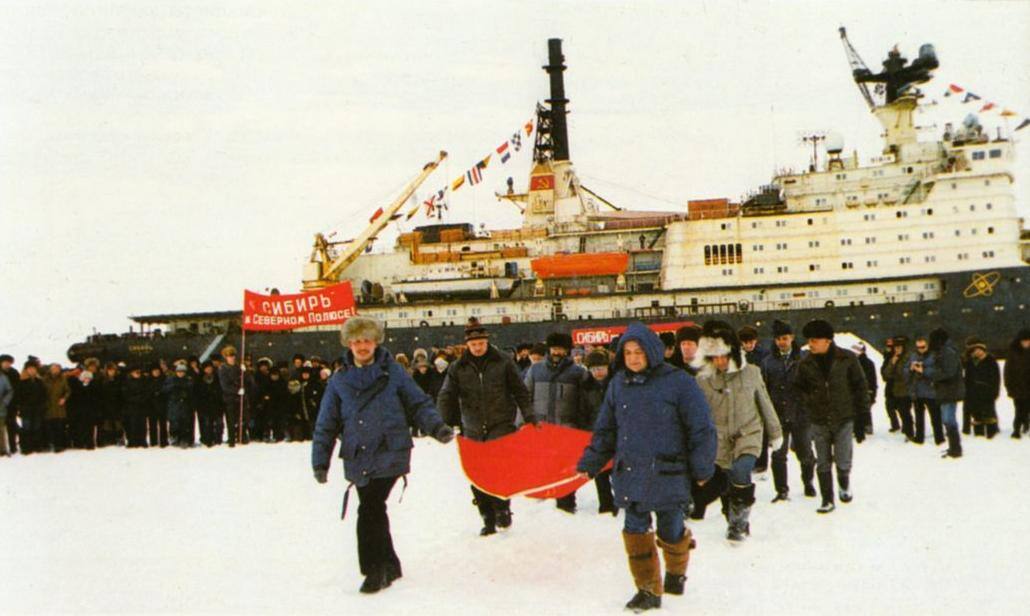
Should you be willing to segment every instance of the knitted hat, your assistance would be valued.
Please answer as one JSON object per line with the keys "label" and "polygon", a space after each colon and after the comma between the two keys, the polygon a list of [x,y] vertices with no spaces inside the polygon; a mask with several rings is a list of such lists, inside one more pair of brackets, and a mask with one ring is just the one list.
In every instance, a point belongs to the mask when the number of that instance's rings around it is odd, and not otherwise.
{"label": "knitted hat", "polygon": [[988,350],[985,342],[981,339],[975,336],[970,336],[965,340],[966,350],[967,352],[971,352],[977,348],[979,348],[987,352]]}
{"label": "knitted hat", "polygon": [[834,330],[831,324],[824,320],[817,319],[808,322],[804,327],[802,332],[806,339],[815,338],[827,339],[832,340],[834,337]]}
{"label": "knitted hat", "polygon": [[588,368],[599,366],[603,366],[607,367],[609,364],[608,354],[602,349],[596,349],[586,356],[585,363]]}
{"label": "knitted hat", "polygon": [[548,348],[555,347],[565,348],[566,350],[570,350],[573,346],[572,338],[569,334],[562,332],[553,332],[547,336],[545,344]]}

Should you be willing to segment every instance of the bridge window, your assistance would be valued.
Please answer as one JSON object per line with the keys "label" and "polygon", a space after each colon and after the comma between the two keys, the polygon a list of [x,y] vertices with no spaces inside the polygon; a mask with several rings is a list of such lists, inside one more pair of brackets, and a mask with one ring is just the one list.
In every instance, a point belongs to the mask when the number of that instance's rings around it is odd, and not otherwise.
{"label": "bridge window", "polygon": [[983,151],[974,151],[971,156],[972,160],[984,160],[985,158],[985,152]]}
{"label": "bridge window", "polygon": [[1001,157],[1002,153],[1001,149],[993,149],[989,151],[989,157],[993,159],[993,158],[997,158]]}

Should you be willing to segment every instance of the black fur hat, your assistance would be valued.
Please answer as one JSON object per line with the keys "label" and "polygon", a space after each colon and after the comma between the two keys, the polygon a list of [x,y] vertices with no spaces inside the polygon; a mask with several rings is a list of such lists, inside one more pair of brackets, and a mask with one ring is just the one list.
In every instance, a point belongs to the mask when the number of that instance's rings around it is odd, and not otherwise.
{"label": "black fur hat", "polygon": [[555,347],[565,348],[567,350],[571,350],[573,346],[572,338],[569,334],[562,332],[552,332],[547,337],[545,343],[548,348]]}
{"label": "black fur hat", "polygon": [[779,320],[774,320],[772,324],[772,334],[774,338],[777,338],[786,335],[793,335],[793,330],[789,324]]}
{"label": "black fur hat", "polygon": [[819,338],[833,340],[834,336],[834,330],[831,324],[825,320],[818,319],[807,322],[802,331],[805,338]]}
{"label": "black fur hat", "polygon": [[676,333],[676,343],[678,344],[686,340],[692,341],[696,343],[699,340],[702,333],[702,328],[696,325],[692,324],[679,328]]}

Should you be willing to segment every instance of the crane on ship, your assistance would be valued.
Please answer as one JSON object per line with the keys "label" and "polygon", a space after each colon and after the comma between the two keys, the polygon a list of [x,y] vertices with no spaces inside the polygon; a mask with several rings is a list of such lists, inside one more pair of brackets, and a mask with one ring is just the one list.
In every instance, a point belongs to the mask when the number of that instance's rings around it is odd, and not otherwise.
{"label": "crane on ship", "polygon": [[[933,45],[928,43],[920,46],[918,57],[909,64],[907,59],[902,55],[896,46],[889,51],[887,58],[882,62],[883,70],[879,73],[872,73],[848,39],[845,27],[841,26],[839,32],[846,56],[852,70],[853,78],[871,111],[877,107],[875,95],[883,95],[885,105],[890,104],[907,93],[911,86],[929,81],[932,77],[931,72],[940,66]],[[875,83],[873,94],[869,90],[868,83]]]}
{"label": "crane on ship", "polygon": [[[382,230],[389,225],[397,213],[420,186],[448,155],[445,151],[441,151],[436,160],[427,163],[419,174],[407,184],[398,197],[373,218],[367,228],[355,238],[346,242],[330,242],[321,232],[315,235],[314,246],[309,261],[304,270],[303,289],[307,291],[321,288],[335,283],[339,274],[354,262],[366,249]],[[337,254],[331,254],[330,248],[339,246]]]}

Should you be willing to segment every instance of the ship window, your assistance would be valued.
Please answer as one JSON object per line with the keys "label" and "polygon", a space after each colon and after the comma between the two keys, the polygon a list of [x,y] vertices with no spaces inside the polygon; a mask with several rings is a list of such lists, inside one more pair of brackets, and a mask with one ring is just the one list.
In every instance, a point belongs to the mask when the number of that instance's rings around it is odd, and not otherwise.
{"label": "ship window", "polygon": [[995,255],[994,251],[984,251],[981,255],[985,258],[993,258]]}
{"label": "ship window", "polygon": [[935,255],[928,255],[924,256],[924,262],[929,263],[935,262],[937,260],[936,259]]}
{"label": "ship window", "polygon": [[991,180],[987,179],[983,181],[985,186],[990,186],[990,181]]}
{"label": "ship window", "polygon": [[898,240],[901,241],[906,241],[910,238],[909,234],[905,233],[906,234],[899,234],[898,236]]}
{"label": "ship window", "polygon": [[742,261],[742,246],[740,243],[736,243],[736,263],[741,263]]}
{"label": "ship window", "polygon": [[971,156],[972,160],[983,160],[985,157],[985,152],[983,151],[974,151]]}
{"label": "ship window", "polygon": [[786,250],[787,248],[787,243],[783,242],[785,243],[777,243],[776,245],[776,249],[779,250]]}
{"label": "ship window", "polygon": [[724,244],[719,245],[719,260],[720,264],[727,264],[727,246]]}
{"label": "ship window", "polygon": [[709,245],[704,245],[704,259],[705,265],[710,265],[712,260],[712,247]]}
{"label": "ship window", "polygon": [[908,289],[907,285],[896,285],[896,290],[900,292],[907,291]]}
{"label": "ship window", "polygon": [[757,252],[764,251],[764,246],[761,244],[757,244],[752,246],[752,250]]}
{"label": "ship window", "polygon": [[497,309],[497,313],[500,314],[506,314],[506,308],[504,307],[498,307]]}
{"label": "ship window", "polygon": [[721,230],[727,230],[728,228],[728,227],[727,223],[721,223]]}
{"label": "ship window", "polygon": [[954,233],[954,234],[956,237],[960,237],[961,235],[961,231],[960,229],[956,229]]}
{"label": "ship window", "polygon": [[992,208],[993,207],[991,203],[988,203],[985,205],[986,209],[991,210]]}
{"label": "ship window", "polygon": [[957,256],[958,260],[968,260],[968,253],[959,253]]}
{"label": "ship window", "polygon": [[814,224],[814,222],[812,218],[808,218],[807,220],[807,224],[810,226]]}
{"label": "ship window", "polygon": [[976,228],[971,228],[970,233],[973,235],[977,235],[978,231]]}
{"label": "ship window", "polygon": [[730,263],[735,262],[736,252],[734,244],[728,244],[728,258]]}
{"label": "ship window", "polygon": [[729,269],[723,269],[722,271],[722,275],[725,276],[730,276],[734,273],[732,268]]}
{"label": "ship window", "polygon": [[999,149],[993,149],[989,151],[989,157],[992,158],[997,158],[1001,157],[1002,151]]}
{"label": "ship window", "polygon": [[751,228],[757,228],[760,226],[760,222],[752,222],[751,224]]}
{"label": "ship window", "polygon": [[867,293],[870,294],[877,294],[879,291],[878,287],[870,287],[868,288],[867,289]]}
{"label": "ship window", "polygon": [[809,247],[812,248],[816,248],[820,246],[820,241],[816,240],[813,240],[808,242]]}
{"label": "ship window", "polygon": [[756,274],[760,274],[764,273],[764,268],[760,267],[755,267],[757,268],[753,268],[753,273]]}
{"label": "ship window", "polygon": [[913,171],[913,167],[909,166],[911,167],[906,167],[905,172],[909,174],[911,174]]}
{"label": "ship window", "polygon": [[969,211],[975,211],[976,207],[975,204],[971,204],[969,207]]}
{"label": "ship window", "polygon": [[874,237],[866,237],[865,239],[865,243],[868,244],[872,244],[876,243],[876,238]]}
{"label": "ship window", "polygon": [[900,257],[899,260],[899,264],[908,264],[912,261],[910,257]]}
{"label": "ship window", "polygon": [[866,262],[866,266],[870,268],[873,268],[878,267],[878,261],[876,260],[871,260]]}
{"label": "ship window", "polygon": [[988,227],[987,229],[987,233],[989,234],[993,234],[994,232],[994,227]]}
{"label": "ship window", "polygon": [[809,271],[816,271],[820,269],[820,268],[819,264],[810,264],[809,267]]}
{"label": "ship window", "polygon": [[851,262],[842,262],[841,265],[842,269],[853,269],[853,263]]}
{"label": "ship window", "polygon": [[904,211],[897,211],[896,213],[896,217],[898,218],[902,218],[907,217],[908,213]]}
{"label": "ship window", "polygon": [[922,235],[923,239],[934,239],[935,235],[934,232],[924,232]]}
{"label": "ship window", "polygon": [[840,242],[842,246],[849,246],[852,244],[852,240],[849,238],[842,238]]}
{"label": "ship window", "polygon": [[785,220],[779,220],[777,221],[776,222],[776,227],[786,227],[787,225],[787,221]]}
{"label": "ship window", "polygon": [[789,269],[788,266],[778,266],[777,268],[777,272],[780,273],[787,273]]}

